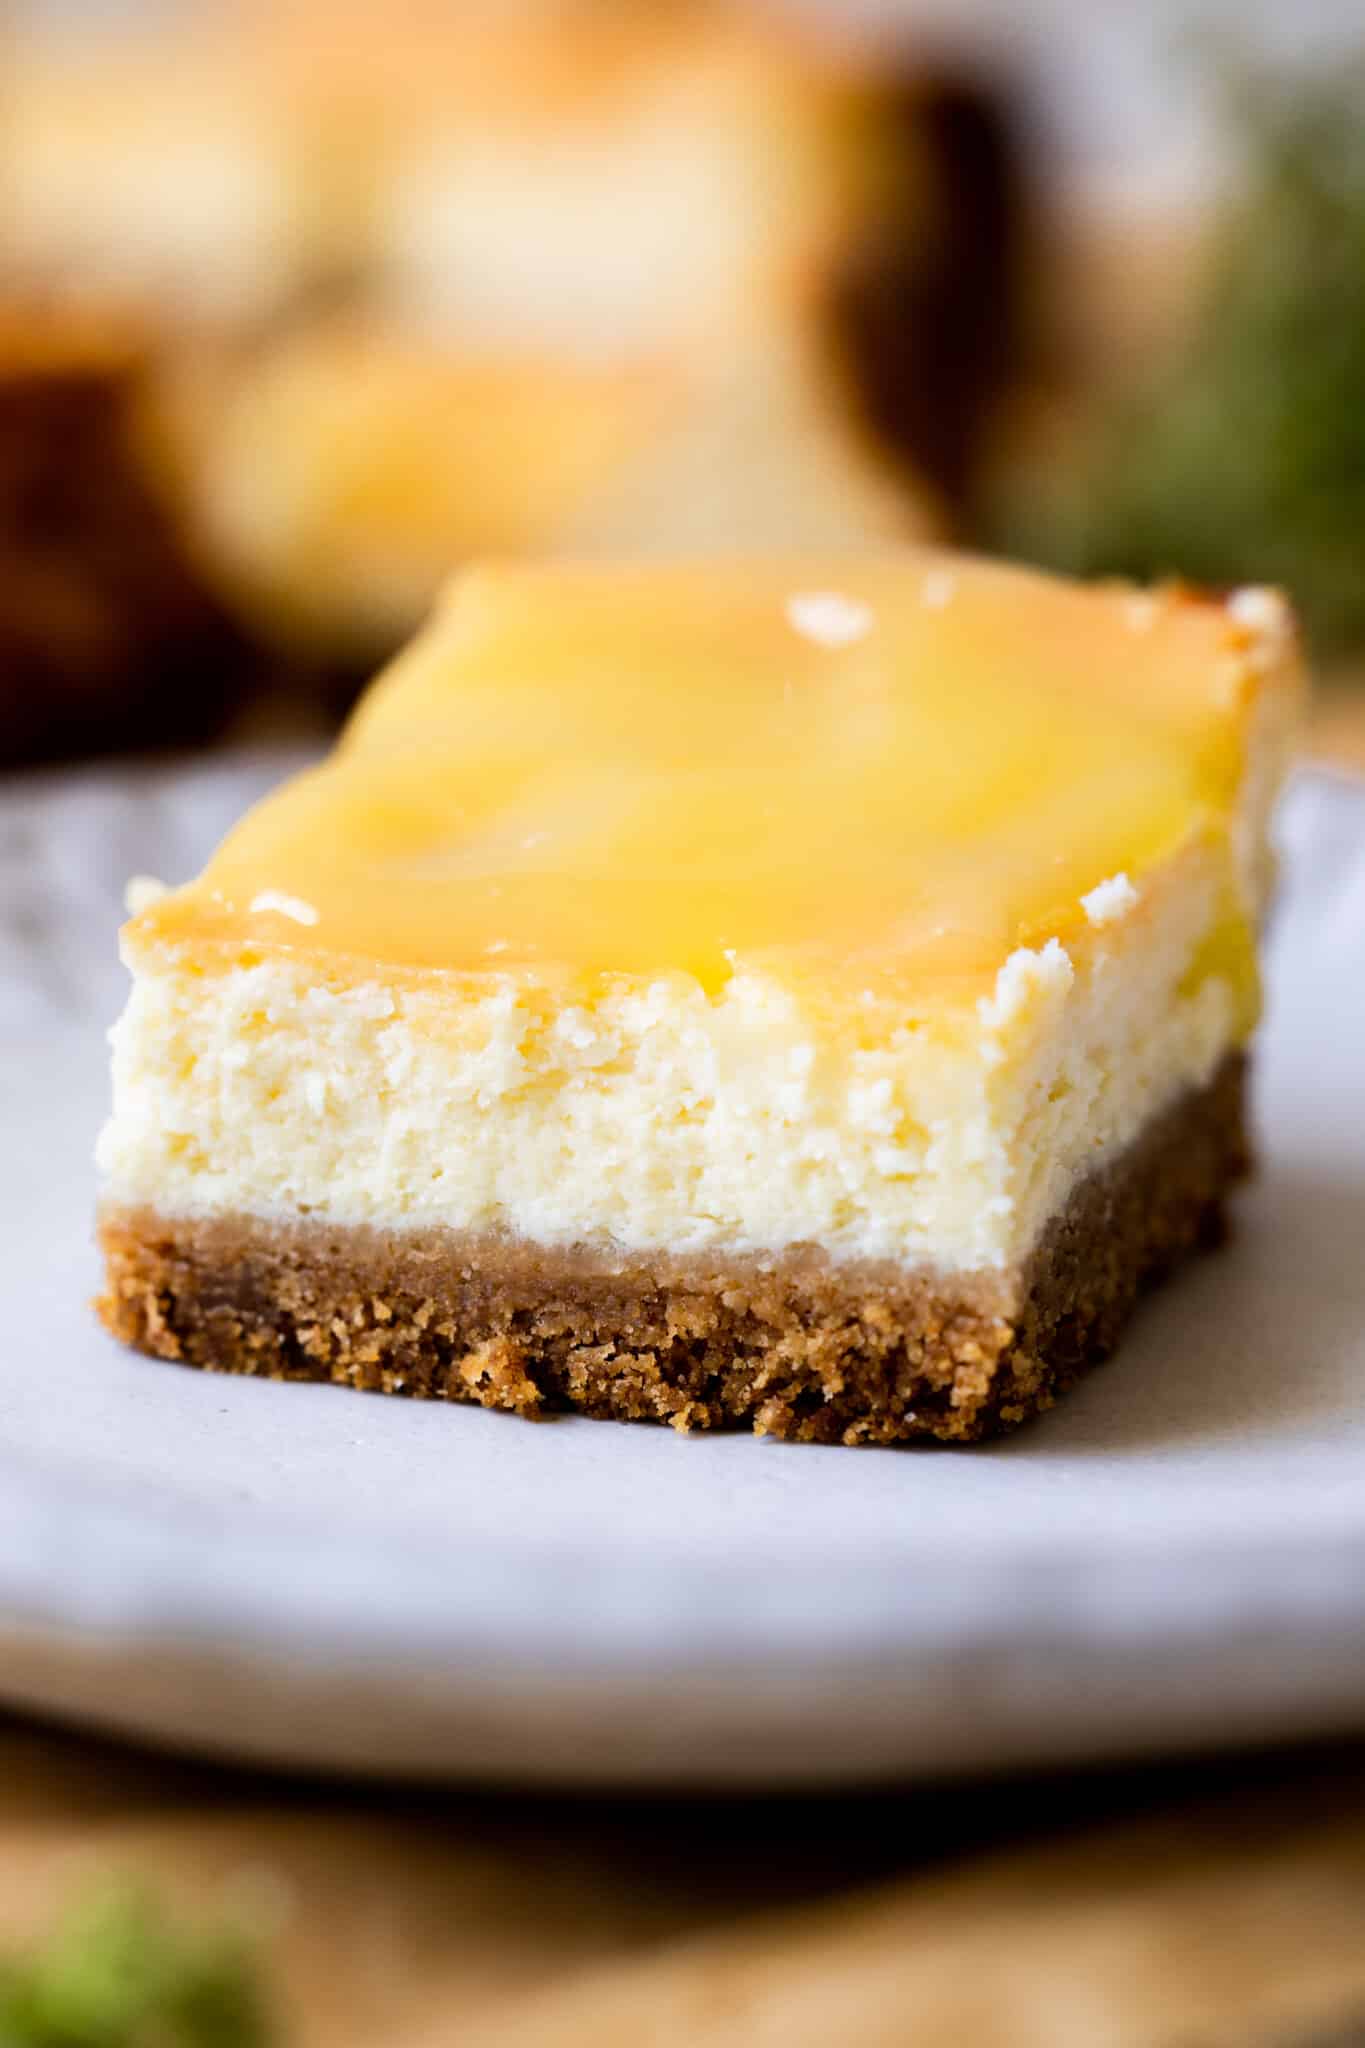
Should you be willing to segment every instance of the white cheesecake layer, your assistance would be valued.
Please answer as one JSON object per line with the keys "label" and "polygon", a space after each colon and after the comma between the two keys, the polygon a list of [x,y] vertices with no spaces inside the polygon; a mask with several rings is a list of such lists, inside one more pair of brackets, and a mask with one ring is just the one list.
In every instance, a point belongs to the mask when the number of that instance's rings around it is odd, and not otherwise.
{"label": "white cheesecake layer", "polygon": [[989,998],[915,1023],[872,994],[820,1009],[767,975],[743,971],[711,995],[690,977],[615,977],[579,1003],[529,972],[349,980],[309,959],[272,956],[207,972],[186,946],[138,949],[133,997],[114,1033],[114,1111],[99,1144],[109,1200],[174,1216],[216,1213],[511,1234],[540,1243],[763,1253],[814,1242],[838,1259],[878,1258],[955,1270],[998,1269],[1024,1257],[1078,1182],[1133,1141],[1153,1114],[1209,1078],[1250,1026],[1247,960],[1226,956],[1228,873],[1215,849],[1200,843],[1135,888],[1118,876],[1092,893],[1082,936],[1009,957]]}

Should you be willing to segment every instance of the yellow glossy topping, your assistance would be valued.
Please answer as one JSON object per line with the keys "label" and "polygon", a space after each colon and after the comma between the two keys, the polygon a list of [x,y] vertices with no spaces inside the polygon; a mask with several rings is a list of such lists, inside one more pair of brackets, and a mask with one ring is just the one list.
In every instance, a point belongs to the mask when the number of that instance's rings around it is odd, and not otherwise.
{"label": "yellow glossy topping", "polygon": [[1178,594],[1083,586],[944,553],[917,550],[883,561],[673,567],[485,566],[459,578],[429,628],[371,689],[331,758],[258,806],[229,837],[199,881],[164,898],[135,923],[137,936],[260,951],[289,948],[413,969],[690,973],[712,988],[749,964],[817,985],[893,989],[918,1003],[974,995],[1013,949],[1087,928],[1083,897],[1119,874],[1133,882],[1196,836],[1226,841],[1243,769],[1255,664],[1231,609]]}

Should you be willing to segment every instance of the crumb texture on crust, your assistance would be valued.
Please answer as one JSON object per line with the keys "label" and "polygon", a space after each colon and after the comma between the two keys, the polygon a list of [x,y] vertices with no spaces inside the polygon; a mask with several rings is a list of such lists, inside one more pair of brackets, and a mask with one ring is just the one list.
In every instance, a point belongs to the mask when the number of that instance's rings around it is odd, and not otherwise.
{"label": "crumb texture on crust", "polygon": [[564,1408],[607,1419],[667,1422],[679,1428],[744,1427],[777,1437],[849,1444],[976,1440],[1024,1422],[1112,1349],[1139,1293],[1188,1252],[1221,1236],[1225,1192],[1247,1170],[1243,1058],[1231,1055],[1211,1082],[1160,1115],[1122,1157],[1083,1182],[1025,1267],[963,1276],[877,1264],[833,1264],[811,1249],[773,1257],[594,1253],[426,1230],[404,1232],[233,1217],[173,1219],[142,1210],[108,1209],[100,1226],[108,1279],[98,1310],[110,1332],[147,1353],[202,1368],[470,1402],[532,1416]]}

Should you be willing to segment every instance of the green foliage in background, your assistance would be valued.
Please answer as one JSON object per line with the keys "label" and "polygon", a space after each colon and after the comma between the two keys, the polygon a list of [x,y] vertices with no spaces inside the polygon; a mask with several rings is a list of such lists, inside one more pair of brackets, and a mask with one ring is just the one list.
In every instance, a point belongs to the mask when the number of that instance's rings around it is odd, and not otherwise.
{"label": "green foliage in background", "polygon": [[1230,79],[1226,97],[1246,171],[1235,202],[1215,235],[1209,272],[1187,345],[1152,388],[1128,399],[1107,423],[1085,475],[1008,519],[1013,550],[1089,574],[1182,575],[1199,582],[1275,581],[1291,590],[1318,652],[1365,649],[1365,66],[1310,80]]}
{"label": "green foliage in background", "polygon": [[43,1947],[21,1959],[0,1959],[0,2048],[269,2048],[275,2037],[248,1942],[235,1932],[190,1935],[173,1928],[145,1894],[130,1889],[107,1892],[72,1912]]}

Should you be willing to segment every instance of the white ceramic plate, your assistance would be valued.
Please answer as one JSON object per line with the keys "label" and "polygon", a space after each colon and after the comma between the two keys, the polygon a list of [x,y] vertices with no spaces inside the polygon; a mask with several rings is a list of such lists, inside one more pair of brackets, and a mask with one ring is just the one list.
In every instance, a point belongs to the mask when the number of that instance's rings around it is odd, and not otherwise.
{"label": "white ceramic plate", "polygon": [[200,1375],[123,1354],[92,1323],[91,1144],[106,1090],[102,1034],[122,995],[111,947],[125,872],[185,873],[243,801],[284,765],[279,760],[25,783],[0,792],[0,1299],[0,1696],[166,1741],[317,1766],[580,1782],[789,1783],[922,1774],[1329,1730],[1365,1723],[1365,790],[1317,776],[1293,790],[1257,1095],[1265,1170],[1239,1203],[1236,1245],[1188,1271],[1144,1310],[1117,1358],[1040,1423],[1003,1445],[968,1451],[847,1451],[573,1421],[535,1426],[481,1411]]}

